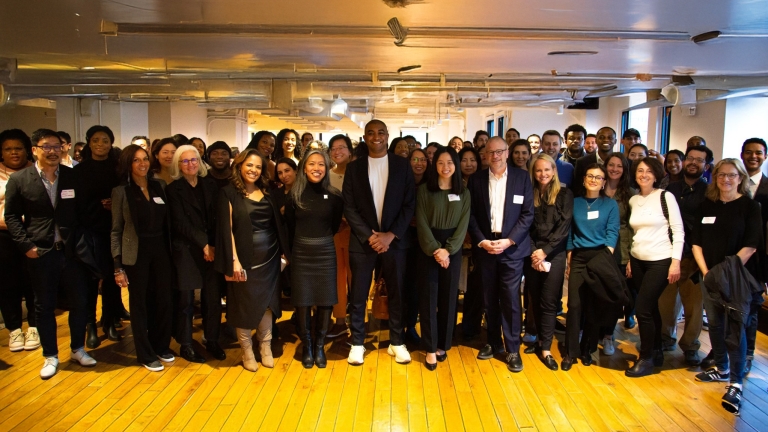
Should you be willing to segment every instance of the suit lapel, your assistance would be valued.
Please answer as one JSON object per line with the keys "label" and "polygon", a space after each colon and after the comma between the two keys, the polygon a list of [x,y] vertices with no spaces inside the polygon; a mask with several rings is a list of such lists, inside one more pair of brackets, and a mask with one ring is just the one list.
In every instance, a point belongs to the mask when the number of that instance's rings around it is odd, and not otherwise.
{"label": "suit lapel", "polygon": [[489,178],[491,174],[489,169],[487,169],[487,173],[481,173],[478,178],[480,186],[482,192],[481,195],[484,201],[484,205],[489,223],[490,225],[491,219],[490,189]]}
{"label": "suit lapel", "polygon": [[[368,173],[368,158],[367,156],[362,159],[358,169],[358,181],[363,185],[362,189],[364,194],[367,208],[373,209],[374,222],[378,221],[377,218],[370,180]],[[376,229],[379,230],[380,228],[377,223],[376,224]],[[385,201],[386,199],[386,193],[385,195]],[[388,186],[389,188],[389,181]]]}
{"label": "suit lapel", "polygon": [[30,183],[32,188],[35,195],[41,195],[45,197],[45,201],[52,211],[55,210],[55,206],[50,202],[50,198],[47,191],[42,178],[36,167],[32,166],[30,170]]}
{"label": "suit lapel", "polygon": [[512,169],[508,164],[507,168],[506,191],[505,203],[504,210],[502,231],[503,233],[509,220],[508,216],[511,212],[511,207],[514,202],[514,187],[515,185],[513,177],[510,172]]}

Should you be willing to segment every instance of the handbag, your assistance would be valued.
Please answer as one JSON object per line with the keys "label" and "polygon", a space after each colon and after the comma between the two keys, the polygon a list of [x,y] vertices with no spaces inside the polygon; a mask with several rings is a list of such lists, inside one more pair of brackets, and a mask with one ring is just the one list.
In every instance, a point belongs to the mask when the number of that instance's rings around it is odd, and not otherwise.
{"label": "handbag", "polygon": [[388,300],[386,284],[384,278],[379,278],[374,287],[374,294],[372,302],[372,312],[374,318],[382,320],[388,320],[389,318]]}

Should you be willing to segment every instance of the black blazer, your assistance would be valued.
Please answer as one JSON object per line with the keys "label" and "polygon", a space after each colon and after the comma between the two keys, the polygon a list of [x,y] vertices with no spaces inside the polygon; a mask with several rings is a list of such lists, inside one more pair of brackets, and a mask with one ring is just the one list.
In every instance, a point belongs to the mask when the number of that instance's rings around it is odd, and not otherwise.
{"label": "black blazer", "polygon": [[[111,249],[115,268],[123,268],[123,265],[135,265],[138,256],[139,238],[135,223],[138,219],[138,211],[133,193],[128,183],[123,183],[113,189],[112,194],[112,212]],[[165,192],[166,184],[162,179],[149,177],[147,183],[147,187],[151,197],[160,197],[167,206],[168,200]],[[165,218],[164,237],[167,252],[170,253],[171,217],[169,208]]]}
{"label": "black blazer", "polygon": [[[244,203],[245,197],[231,184],[220,189],[216,211],[217,215],[216,224],[216,244],[214,266],[215,270],[229,277],[233,276],[233,254],[230,233],[234,236],[238,259],[245,270],[253,267],[253,242],[252,238],[253,230],[251,220]],[[270,195],[264,195],[272,207],[280,246],[282,252],[290,263],[290,249],[288,245],[288,239],[283,218]],[[232,205],[231,224],[229,209]]]}
{"label": "black blazer", "polygon": [[[62,239],[65,243],[69,241],[77,226],[76,183],[76,176],[72,168],[60,164],[56,195],[57,197],[55,207],[51,202],[41,177],[34,164],[11,175],[6,187],[5,206],[5,219],[10,233],[20,250],[25,253],[36,246],[41,256],[53,248],[55,239],[55,226],[58,225]],[[72,197],[64,199],[63,194]]]}
{"label": "black blazer", "polygon": [[[534,218],[533,190],[528,172],[508,164],[507,169],[507,180],[505,204],[502,231],[502,236],[513,241],[514,245],[505,250],[504,254],[511,259],[523,259],[531,254],[531,241],[529,235],[529,231]],[[492,240],[490,200],[489,191],[489,168],[477,172],[470,177],[467,186],[471,195],[471,211],[468,231],[475,246],[485,239]],[[515,195],[523,197],[523,203],[514,203]],[[480,252],[485,252],[483,248],[479,248]]]}
{"label": "black blazer", "polygon": [[393,249],[403,249],[407,246],[401,240],[406,235],[406,231],[414,215],[416,203],[413,172],[407,159],[393,154],[388,153],[389,175],[385,195],[381,226],[379,225],[368,175],[368,157],[362,157],[350,163],[347,167],[342,190],[344,202],[344,214],[353,234],[350,240],[350,251],[369,253],[373,251],[368,242],[373,231],[382,232],[391,232],[397,237],[389,246]]}
{"label": "black blazer", "polygon": [[196,249],[200,251],[207,245],[215,248],[216,214],[216,207],[218,200],[218,187],[213,179],[206,177],[198,177],[198,185],[203,191],[206,207],[201,208],[191,187],[186,179],[182,178],[175,181],[166,187],[166,191],[173,230],[172,235],[172,257],[177,271],[179,288],[183,290],[201,288],[203,284],[201,273],[192,255],[191,249]]}
{"label": "black blazer", "polygon": [[583,183],[583,179],[586,173],[586,168],[591,165],[597,163],[597,151],[593,152],[593,153],[578,159],[576,162],[574,169],[574,176],[570,188],[573,192],[574,198],[584,196],[585,190]]}
{"label": "black blazer", "polygon": [[[764,239],[768,239],[768,213],[768,177],[764,174],[763,174],[754,195],[753,199],[759,203],[761,207],[762,224]],[[768,281],[768,250],[765,249],[766,241],[764,241],[762,250],[759,249],[759,254],[761,262],[760,266],[762,274],[762,280]]]}

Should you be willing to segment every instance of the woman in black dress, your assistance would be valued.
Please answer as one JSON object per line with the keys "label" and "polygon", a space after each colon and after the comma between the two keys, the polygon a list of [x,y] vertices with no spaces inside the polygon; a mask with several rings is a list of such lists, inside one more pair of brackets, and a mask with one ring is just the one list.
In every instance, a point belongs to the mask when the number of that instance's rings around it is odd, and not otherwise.
{"label": "woman in black dress", "polygon": [[[324,348],[324,340],[329,326],[332,309],[338,301],[336,286],[336,254],[333,236],[339,229],[343,212],[343,202],[339,190],[331,186],[327,171],[331,164],[327,153],[313,149],[308,152],[300,163],[297,178],[285,207],[285,213],[291,246],[295,260],[291,270],[292,286],[292,302],[295,307],[298,318],[298,334],[303,343],[302,364],[306,369],[316,365],[320,368],[325,368],[327,364]],[[310,334],[312,305],[317,307],[315,334],[313,339]]]}
{"label": "woman in black dress", "polygon": [[280,251],[288,255],[286,238],[279,210],[274,204],[267,191],[267,180],[261,175],[266,161],[256,149],[246,149],[235,158],[233,164],[232,184],[220,189],[218,202],[216,241],[214,266],[217,271],[224,274],[227,280],[234,282],[228,292],[227,321],[236,327],[243,354],[243,365],[246,370],[255,371],[259,368],[252,348],[251,329],[256,329],[262,363],[266,367],[273,367],[274,363],[271,347],[273,314],[277,319],[281,316],[280,297],[277,282],[280,271]]}

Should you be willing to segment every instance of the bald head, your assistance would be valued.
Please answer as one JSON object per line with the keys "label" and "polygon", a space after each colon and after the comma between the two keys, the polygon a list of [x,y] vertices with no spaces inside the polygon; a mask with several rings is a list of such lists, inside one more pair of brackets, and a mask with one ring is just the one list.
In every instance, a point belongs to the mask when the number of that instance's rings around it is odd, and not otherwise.
{"label": "bald head", "polygon": [[365,142],[368,148],[370,157],[377,158],[386,156],[389,143],[388,133],[386,125],[382,121],[374,119],[368,122],[365,127]]}

